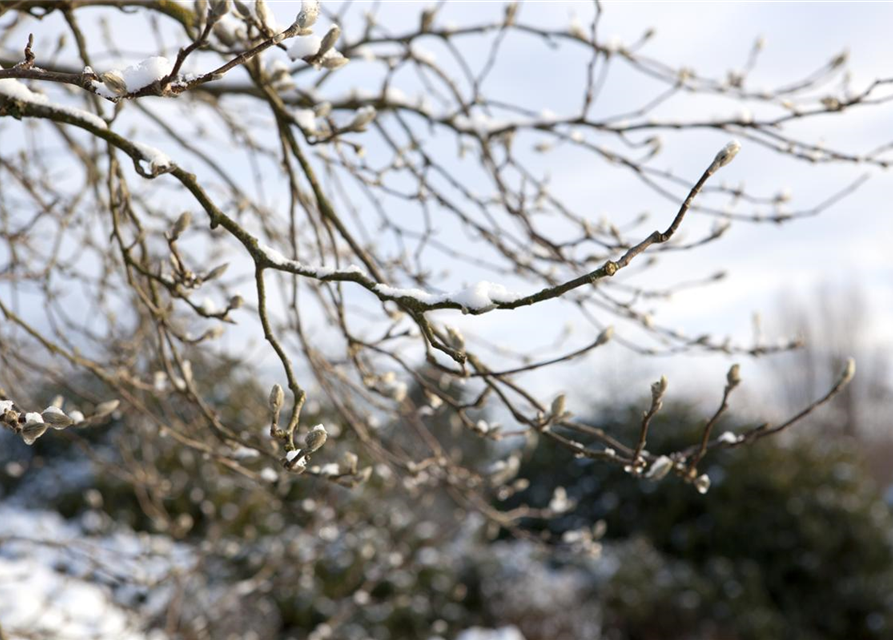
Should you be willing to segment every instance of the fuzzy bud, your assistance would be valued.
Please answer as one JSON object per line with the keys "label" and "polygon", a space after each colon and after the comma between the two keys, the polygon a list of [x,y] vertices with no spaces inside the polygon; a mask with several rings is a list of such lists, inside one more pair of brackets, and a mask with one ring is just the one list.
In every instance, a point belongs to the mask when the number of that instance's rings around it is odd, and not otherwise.
{"label": "fuzzy bud", "polygon": [[724,148],[717,153],[712,165],[714,170],[718,169],[727,165],[732,161],[739,151],[741,147],[740,143],[736,140],[732,140],[723,147]]}
{"label": "fuzzy bud", "polygon": [[371,106],[364,106],[357,111],[353,119],[347,127],[350,131],[360,132],[365,131],[368,124],[373,121],[377,113],[375,108]]}
{"label": "fuzzy bud", "polygon": [[733,388],[737,386],[741,381],[740,372],[740,365],[736,363],[731,366],[727,374],[727,384],[729,388]]}
{"label": "fuzzy bud", "polygon": [[100,417],[109,415],[117,409],[120,403],[120,400],[115,399],[101,403],[96,407],[95,414]]}
{"label": "fuzzy bud", "polygon": [[65,414],[62,410],[55,406],[49,406],[41,414],[43,421],[54,429],[60,430],[70,426],[73,422],[71,418]]}
{"label": "fuzzy bud", "polygon": [[228,263],[223,263],[210,271],[203,279],[205,282],[210,281],[215,279],[221,276],[226,271],[228,267]]}
{"label": "fuzzy bud", "polygon": [[100,78],[104,85],[111,91],[117,95],[124,95],[128,93],[126,82],[121,74],[116,71],[110,71],[105,73],[101,74]]}
{"label": "fuzzy bud", "polygon": [[277,413],[281,410],[284,403],[284,392],[282,387],[278,384],[273,385],[269,398],[269,405],[272,412]]}
{"label": "fuzzy bud", "polygon": [[329,54],[324,57],[321,62],[322,67],[328,70],[335,70],[347,64],[349,60],[336,50],[332,49]]}
{"label": "fuzzy bud", "polygon": [[559,394],[553,401],[551,405],[551,413],[554,418],[560,418],[565,414],[566,410],[566,396],[563,394]]}
{"label": "fuzzy bud", "polygon": [[706,494],[710,487],[711,482],[709,476],[702,474],[695,479],[694,484],[697,491],[701,494]]}
{"label": "fuzzy bud", "polygon": [[660,380],[652,384],[651,389],[653,401],[657,402],[662,398],[667,389],[668,385],[668,381],[666,376],[662,376]]}
{"label": "fuzzy bud", "polygon": [[305,446],[307,453],[313,453],[322,447],[327,440],[327,433],[325,428],[321,423],[312,428],[305,438]]}
{"label": "fuzzy bud", "polygon": [[323,38],[316,56],[322,57],[332,49],[341,35],[341,29],[337,24],[333,24]]}
{"label": "fuzzy bud", "polygon": [[595,346],[600,346],[605,344],[611,340],[613,336],[614,330],[613,326],[608,326],[600,333],[595,342]]}
{"label": "fuzzy bud", "polygon": [[319,0],[302,0],[302,7],[296,18],[296,23],[303,29],[307,29],[314,25],[318,18],[320,10],[320,5]]}
{"label": "fuzzy bud", "polygon": [[213,24],[218,22],[230,11],[230,0],[210,0],[210,10],[208,16],[209,23]]}
{"label": "fuzzy bud", "polygon": [[841,378],[841,385],[845,385],[849,383],[853,378],[855,374],[856,366],[854,358],[848,358],[843,372]]}
{"label": "fuzzy bud", "polygon": [[169,236],[170,241],[176,241],[189,226],[191,223],[191,213],[187,211],[181,214],[171,229]]}
{"label": "fuzzy bud", "polygon": [[648,479],[657,481],[665,477],[673,468],[673,462],[669,457],[662,455],[654,461],[645,476]]}
{"label": "fuzzy bud", "polygon": [[40,419],[40,414],[30,414],[29,412],[28,416],[35,416],[39,419],[29,419],[22,428],[21,434],[25,443],[30,446],[47,431],[48,427],[49,426]]}

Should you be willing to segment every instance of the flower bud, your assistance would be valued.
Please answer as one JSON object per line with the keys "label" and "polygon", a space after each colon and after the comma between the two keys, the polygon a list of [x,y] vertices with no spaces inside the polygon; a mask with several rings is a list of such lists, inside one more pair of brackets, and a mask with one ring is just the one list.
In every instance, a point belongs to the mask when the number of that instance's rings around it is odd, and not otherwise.
{"label": "flower bud", "polygon": [[189,226],[191,222],[191,213],[187,211],[182,213],[173,226],[170,232],[169,237],[171,241],[176,241]]}
{"label": "flower bud", "polygon": [[302,7],[296,18],[296,22],[302,29],[306,29],[314,25],[318,17],[320,9],[320,5],[319,0],[302,0]]}
{"label": "flower bud", "polygon": [[[23,427],[21,433],[25,444],[31,445],[47,431],[48,425],[41,420],[29,420]],[[33,415],[40,418],[40,414],[28,414],[29,416]]]}
{"label": "flower bud", "polygon": [[325,428],[321,423],[312,428],[305,438],[305,448],[308,453],[313,453],[322,447],[327,440],[327,433]]}
{"label": "flower bud", "polygon": [[848,384],[853,378],[855,374],[855,361],[853,357],[848,358],[843,372],[841,378],[841,384],[844,385]]}
{"label": "flower bud", "polygon": [[608,326],[600,333],[596,340],[595,345],[600,346],[608,342],[612,339],[614,331],[613,326]]}
{"label": "flower bud", "polygon": [[105,73],[101,74],[100,78],[104,85],[111,91],[117,95],[124,95],[128,93],[126,82],[121,74],[116,71],[110,71]]}
{"label": "flower bud", "polygon": [[661,376],[661,379],[657,382],[653,383],[651,387],[652,397],[655,402],[660,400],[663,396],[667,389],[668,385],[668,381],[666,376]]}
{"label": "flower bud", "polygon": [[566,396],[563,394],[559,394],[553,401],[551,405],[551,413],[554,418],[559,418],[565,414],[566,406]]}
{"label": "flower bud", "polygon": [[274,384],[274,385],[269,396],[269,405],[271,410],[275,413],[279,412],[281,410],[284,403],[284,392],[282,387],[278,384]]}
{"label": "flower bud", "polygon": [[213,280],[221,276],[226,271],[228,267],[228,263],[223,263],[210,271],[203,279],[205,282]]}
{"label": "flower bud", "polygon": [[335,70],[347,64],[349,60],[336,50],[332,49],[329,54],[324,57],[321,62],[322,67],[328,70]]}
{"label": "flower bud", "polygon": [[341,35],[341,29],[337,24],[333,24],[321,41],[319,49],[315,56],[322,57],[332,49]]}
{"label": "flower bud", "polygon": [[59,408],[54,406],[49,406],[41,414],[43,421],[53,428],[59,430],[63,429],[69,426],[73,423],[72,419],[68,416]]}
{"label": "flower bud", "polygon": [[119,407],[120,401],[116,399],[107,401],[100,404],[96,407],[95,414],[97,416],[106,416],[112,413]]}
{"label": "flower bud", "polygon": [[347,127],[350,131],[360,132],[365,131],[368,124],[373,121],[377,113],[375,108],[371,106],[364,106],[357,111],[353,119]]}
{"label": "flower bud", "polygon": [[734,388],[736,386],[741,382],[740,371],[740,365],[736,363],[732,365],[727,374],[727,383],[730,388]]}
{"label": "flower bud", "polygon": [[711,483],[709,478],[706,474],[702,474],[695,479],[694,484],[697,491],[701,494],[706,494],[709,489]]}
{"label": "flower bud", "polygon": [[713,162],[713,168],[716,169],[726,166],[732,161],[739,151],[741,147],[740,143],[736,140],[732,140],[723,147],[723,149],[718,152]]}
{"label": "flower bud", "polygon": [[230,11],[230,0],[210,0],[210,9],[208,17],[208,21],[212,24],[217,22]]}

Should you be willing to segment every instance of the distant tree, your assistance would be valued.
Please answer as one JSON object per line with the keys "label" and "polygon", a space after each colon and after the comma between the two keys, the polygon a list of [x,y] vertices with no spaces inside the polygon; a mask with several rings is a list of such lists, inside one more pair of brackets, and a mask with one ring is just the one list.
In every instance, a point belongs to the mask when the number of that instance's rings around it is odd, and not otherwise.
{"label": "distant tree", "polygon": [[[701,498],[670,478],[659,482],[629,477],[618,469],[575,458],[550,443],[536,448],[522,464],[522,476],[531,487],[509,499],[506,506],[517,508],[523,504],[546,508],[557,490],[567,495],[568,508],[550,520],[531,519],[525,524],[533,529],[549,528],[555,539],[580,540],[600,530],[611,555],[606,561],[615,567],[613,577],[591,597],[604,611],[606,637],[627,639],[716,637],[748,639],[792,637],[828,640],[843,638],[887,638],[893,628],[893,546],[889,537],[893,516],[855,448],[831,439],[799,437],[784,445],[773,441],[718,454],[709,473],[714,480],[710,492]],[[697,433],[697,419],[689,407],[669,406],[655,421],[649,446],[656,453],[677,448]],[[636,409],[599,408],[599,427],[619,437],[639,431]],[[733,419],[722,426],[723,433],[734,434],[748,427]]]}

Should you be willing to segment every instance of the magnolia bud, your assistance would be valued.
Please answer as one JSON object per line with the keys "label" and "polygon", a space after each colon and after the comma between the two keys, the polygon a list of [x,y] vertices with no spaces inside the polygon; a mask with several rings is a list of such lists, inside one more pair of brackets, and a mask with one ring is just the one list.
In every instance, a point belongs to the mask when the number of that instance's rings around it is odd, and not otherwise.
{"label": "magnolia bud", "polygon": [[333,48],[341,34],[340,28],[337,24],[333,24],[321,41],[320,47],[315,56],[322,57]]}
{"label": "magnolia bud", "polygon": [[666,376],[662,376],[658,382],[653,383],[651,387],[652,397],[655,402],[661,399],[666,391],[668,386],[668,381]]}
{"label": "magnolia bud", "polygon": [[228,263],[223,263],[210,271],[203,279],[205,282],[210,281],[215,279],[219,277],[226,271],[228,267]]}
{"label": "magnolia bud", "polygon": [[320,9],[320,5],[319,0],[303,0],[301,9],[296,18],[296,22],[302,29],[306,29],[314,25],[318,17]]}
{"label": "magnolia bud", "polygon": [[36,419],[29,419],[23,427],[21,433],[25,443],[30,446],[47,431],[48,425],[42,421],[40,414],[30,413],[26,416],[36,416]]}
{"label": "magnolia bud", "polygon": [[730,388],[737,386],[741,382],[740,371],[740,364],[733,364],[729,370],[727,374],[727,383]]}
{"label": "magnolia bud", "polygon": [[169,236],[170,240],[174,241],[178,239],[183,232],[188,228],[191,222],[191,213],[187,211],[182,213],[175,223],[170,232]]}
{"label": "magnolia bud", "polygon": [[343,462],[344,466],[352,476],[357,473],[358,457],[355,453],[349,451],[344,453],[343,458]]}
{"label": "magnolia bud", "polygon": [[105,86],[110,90],[117,95],[123,95],[127,94],[127,86],[122,75],[116,71],[110,71],[105,73],[101,74],[100,78]]}
{"label": "magnolia bud", "polygon": [[333,49],[329,54],[322,59],[321,64],[325,69],[334,70],[346,65],[349,61],[349,59],[345,57],[339,52]]}
{"label": "magnolia bud", "polygon": [[706,474],[702,474],[695,479],[694,484],[697,491],[701,494],[706,494],[709,489],[711,483],[709,478]]}
{"label": "magnolia bud", "polygon": [[272,13],[266,4],[265,0],[256,0],[255,5],[255,12],[258,19],[264,27],[273,30],[275,26],[275,20]]}
{"label": "magnolia bud", "polygon": [[230,0],[210,0],[210,11],[208,17],[208,21],[213,24],[219,21],[225,15],[230,11]]}
{"label": "magnolia bud", "polygon": [[273,385],[269,398],[269,405],[272,412],[277,413],[281,410],[284,403],[284,392],[282,387],[278,384]]}
{"label": "magnolia bud", "polygon": [[648,479],[659,480],[665,477],[673,468],[673,462],[669,457],[662,455],[654,461],[645,476]]}
{"label": "magnolia bud", "polygon": [[375,108],[371,106],[364,106],[356,112],[356,114],[353,119],[347,127],[349,130],[358,132],[365,131],[367,126],[375,117],[377,112]]}
{"label": "magnolia bud", "polygon": [[44,422],[53,428],[59,430],[63,429],[72,424],[73,420],[60,409],[54,406],[49,406],[42,412],[41,416]]}
{"label": "magnolia bud", "polygon": [[596,340],[595,345],[600,346],[608,342],[612,339],[614,331],[613,326],[608,326],[600,333]]}
{"label": "magnolia bud", "polygon": [[312,428],[305,438],[305,448],[308,453],[313,453],[322,447],[325,443],[327,439],[327,433],[324,426],[321,423]]}
{"label": "magnolia bud", "polygon": [[850,357],[847,361],[841,379],[841,384],[845,385],[849,383],[853,378],[855,374],[855,362],[854,358]]}
{"label": "magnolia bud", "polygon": [[105,416],[110,414],[116,410],[121,402],[118,399],[107,401],[102,403],[97,406],[95,412],[96,416]]}
{"label": "magnolia bud", "polygon": [[556,418],[560,418],[565,413],[566,405],[566,396],[563,394],[559,394],[553,401],[551,405],[551,410],[552,416]]}
{"label": "magnolia bud", "polygon": [[732,140],[723,147],[723,149],[718,152],[713,162],[714,170],[725,166],[731,162],[739,151],[741,147],[740,143],[736,140]]}

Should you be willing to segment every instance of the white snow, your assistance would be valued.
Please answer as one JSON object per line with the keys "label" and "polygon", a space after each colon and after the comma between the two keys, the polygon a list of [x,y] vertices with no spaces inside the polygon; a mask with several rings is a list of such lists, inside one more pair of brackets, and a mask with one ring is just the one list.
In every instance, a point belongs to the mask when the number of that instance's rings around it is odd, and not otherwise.
{"label": "white snow", "polygon": [[10,400],[2,400],[0,403],[0,414],[4,413],[9,410],[11,410],[14,403]]}
{"label": "white snow", "polygon": [[726,430],[718,439],[721,442],[731,444],[735,444],[742,441],[744,438]]}
{"label": "white snow", "polygon": [[[128,93],[133,93],[168,75],[173,68],[173,63],[166,58],[158,56],[154,56],[141,61],[124,69],[109,69],[108,72],[117,72],[124,80]],[[93,86],[97,94],[107,98],[114,98],[119,97],[100,81],[93,81]]]}
{"label": "white snow", "polygon": [[293,451],[289,451],[286,455],[286,460],[289,462],[293,461],[294,459],[300,455],[301,455],[301,451],[299,450],[291,450]]}
{"label": "white snow", "polygon": [[155,172],[172,167],[172,162],[168,156],[156,148],[140,143],[133,142],[133,144],[141,154],[145,161],[149,163],[152,171]]}
{"label": "white snow", "polygon": [[322,40],[319,36],[312,35],[300,36],[293,39],[292,43],[287,52],[289,57],[293,60],[297,60],[316,55],[320,48]]}
{"label": "white snow", "polygon": [[18,101],[44,106],[73,117],[101,129],[106,129],[108,124],[96,115],[83,110],[59,104],[53,103],[44,95],[32,92],[28,87],[16,79],[9,78],[0,80],[0,93]]}
{"label": "white snow", "polygon": [[295,120],[302,130],[308,133],[315,133],[317,128],[316,125],[316,116],[313,110],[309,109],[296,109],[294,113]]}
{"label": "white snow", "polygon": [[435,304],[443,302],[454,302],[467,309],[478,311],[490,309],[501,303],[513,302],[524,296],[508,290],[502,285],[486,281],[481,281],[471,286],[454,292],[442,294],[432,294],[419,289],[402,289],[380,284],[375,287],[376,292],[392,298],[399,298],[406,297],[413,298],[427,304]]}
{"label": "white snow", "polygon": [[276,471],[269,467],[265,467],[260,473],[260,477],[264,480],[268,482],[276,482],[278,478]]}
{"label": "white snow", "polygon": [[334,275],[340,275],[357,274],[366,277],[365,271],[361,268],[355,265],[350,265],[340,270],[333,267],[325,266],[321,266],[305,265],[297,261],[286,258],[282,253],[267,245],[259,243],[258,248],[273,265],[308,277],[322,278]]}
{"label": "white snow", "polygon": [[[189,557],[184,549],[163,538],[136,534],[123,530],[100,538],[89,536],[78,526],[51,512],[24,509],[9,505],[0,507],[0,539],[4,539],[0,556],[0,617],[4,631],[10,638],[49,637],[64,640],[110,639],[121,640],[159,640],[167,637],[158,631],[147,635],[140,630],[142,620],[128,609],[134,603],[126,601],[139,593],[138,583],[146,584],[162,579],[176,566],[183,568],[189,564]],[[167,601],[168,586],[160,586],[154,602]],[[109,576],[107,580],[96,580],[101,575]]]}
{"label": "white snow", "polygon": [[25,414],[26,423],[44,423],[44,420],[40,413],[34,412],[30,412]]}
{"label": "white snow", "polygon": [[526,640],[516,626],[507,626],[497,629],[487,629],[479,627],[472,627],[460,633],[455,640]]}

